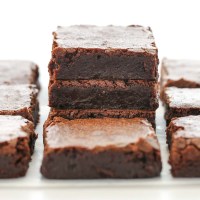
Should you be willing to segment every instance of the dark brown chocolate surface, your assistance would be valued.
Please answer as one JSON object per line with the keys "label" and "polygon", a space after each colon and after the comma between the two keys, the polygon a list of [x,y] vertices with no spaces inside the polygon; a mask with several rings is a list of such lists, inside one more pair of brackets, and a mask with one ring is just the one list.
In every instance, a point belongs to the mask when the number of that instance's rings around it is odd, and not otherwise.
{"label": "dark brown chocolate surface", "polygon": [[49,89],[49,106],[56,108],[61,108],[92,109],[119,109],[154,110],[158,108],[157,86],[157,82],[145,81],[133,81],[135,80],[123,81],[87,80],[81,81],[54,81],[50,82]]}
{"label": "dark brown chocolate surface", "polygon": [[200,115],[200,88],[183,88],[170,87],[166,88],[163,94],[163,101],[165,105],[166,108],[165,117],[168,125],[170,121],[170,120],[175,117],[181,117],[191,115]]}
{"label": "dark brown chocolate surface", "polygon": [[167,129],[167,133],[168,141],[170,145],[170,156],[169,161],[171,165],[171,171],[173,176],[178,177],[200,177],[200,128],[199,124],[200,120],[200,116],[196,116],[189,116],[177,118],[172,120],[169,125]]}
{"label": "dark brown chocolate surface", "polygon": [[39,77],[38,66],[34,63],[29,61],[17,60],[0,60],[0,84],[9,84],[13,85],[18,84],[34,84],[38,86],[38,75]]}
{"label": "dark brown chocolate surface", "polygon": [[39,104],[37,100],[37,97],[38,91],[35,86],[35,85],[22,84],[20,85],[0,85],[0,95],[1,93],[0,100],[0,115],[20,115],[27,119],[31,121],[36,125],[39,119]]}
{"label": "dark brown chocolate surface", "polygon": [[144,178],[158,176],[161,170],[160,150],[156,135],[150,123],[146,120],[141,118],[127,119],[115,119],[111,118],[95,119],[87,119],[67,120],[60,117],[55,117],[49,125],[44,130],[44,143],[45,147],[43,160],[41,169],[41,173],[47,178],[61,179],[92,178]]}
{"label": "dark brown chocolate surface", "polygon": [[35,142],[37,136],[34,131],[34,127],[33,123],[24,118],[20,116],[0,115],[0,125],[1,129],[0,134],[0,178],[13,178],[23,176],[25,175],[29,165],[29,163],[31,159],[31,154],[33,153]]}
{"label": "dark brown chocolate surface", "polygon": [[49,115],[49,119],[51,119],[51,120],[55,117],[63,117],[63,118],[71,120],[76,119],[98,118],[106,118],[104,117],[113,118],[136,118],[134,117],[141,118],[146,118],[152,125],[155,129],[155,111],[143,110],[132,110],[126,109],[128,110],[120,109],[61,109],[51,108]]}
{"label": "dark brown chocolate surface", "polygon": [[136,26],[132,25],[127,27],[113,26],[97,27],[99,26],[81,26],[59,27],[54,34],[54,39],[52,53],[52,58],[49,64],[49,70],[51,79],[62,80],[88,80],[92,79],[115,80],[133,79],[138,80],[157,80],[158,76],[157,68],[158,64],[158,58],[157,49],[151,29],[148,27]]}
{"label": "dark brown chocolate surface", "polygon": [[163,88],[166,87],[170,87],[174,86],[180,88],[199,88],[200,86],[200,61],[188,60],[178,60],[168,59],[164,58],[162,62],[161,79],[161,83]]}

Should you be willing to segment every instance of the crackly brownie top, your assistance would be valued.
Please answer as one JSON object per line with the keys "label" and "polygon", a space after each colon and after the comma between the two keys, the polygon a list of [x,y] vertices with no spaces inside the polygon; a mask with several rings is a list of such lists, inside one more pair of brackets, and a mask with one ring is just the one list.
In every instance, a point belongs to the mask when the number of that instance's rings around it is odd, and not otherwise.
{"label": "crackly brownie top", "polygon": [[32,103],[33,96],[37,95],[38,91],[34,85],[23,84],[21,85],[0,85],[0,111],[4,111],[17,110],[30,107]]}
{"label": "crackly brownie top", "polygon": [[34,83],[35,79],[37,79],[38,73],[38,68],[36,64],[32,62],[28,61],[18,60],[1,60],[0,63],[0,84],[25,84]]}
{"label": "crackly brownie top", "polygon": [[199,108],[200,110],[200,88],[183,88],[169,87],[165,89],[164,94],[164,100],[167,105],[172,108]]}
{"label": "crackly brownie top", "polygon": [[88,48],[105,49],[109,50],[116,49],[127,49],[128,51],[141,52],[146,52],[154,54],[157,54],[157,50],[152,32],[150,27],[145,27],[137,25],[131,25],[126,27],[120,26],[96,26],[79,25],[75,26],[64,27],[60,26],[54,34],[54,39],[56,46],[64,48]]}
{"label": "crackly brownie top", "polygon": [[176,128],[176,132],[174,134],[175,137],[193,138],[200,138],[200,128],[199,124],[200,120],[200,116],[192,116],[192,115],[190,116],[183,117],[177,118],[172,120],[173,126],[174,127]]}
{"label": "crackly brownie top", "polygon": [[162,78],[165,81],[170,80],[174,81],[181,80],[181,79],[187,81],[193,82],[200,83],[200,61],[190,60],[180,60],[166,59],[167,58],[163,59],[162,64],[163,71]]}
{"label": "crackly brownie top", "polygon": [[150,123],[146,120],[141,118],[127,119],[116,119],[112,118],[94,119],[85,119],[67,120],[60,117],[55,117],[48,127],[46,129],[46,143],[49,147],[53,148],[70,147],[81,147],[85,148],[92,149],[96,147],[103,147],[110,146],[123,147],[136,142],[141,138],[145,138],[149,144],[151,146],[157,149],[159,148],[157,141],[154,136],[155,136],[155,132]]}
{"label": "crackly brownie top", "polygon": [[[0,143],[2,143],[11,140],[13,140],[13,142],[13,146],[16,141],[14,141],[13,139],[15,139],[19,137],[28,137],[26,136],[30,133],[28,132],[26,127],[27,125],[27,123],[31,123],[26,119],[20,116],[2,115],[0,115],[0,125],[1,129],[0,134]],[[32,126],[33,128],[33,125]]]}

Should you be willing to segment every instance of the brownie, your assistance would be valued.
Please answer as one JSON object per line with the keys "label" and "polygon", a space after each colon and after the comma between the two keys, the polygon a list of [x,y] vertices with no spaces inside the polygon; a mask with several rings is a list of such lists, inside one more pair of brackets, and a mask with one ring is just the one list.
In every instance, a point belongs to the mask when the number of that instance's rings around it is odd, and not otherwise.
{"label": "brownie", "polygon": [[150,123],[146,120],[141,118],[127,119],[101,118],[103,119],[82,119],[68,120],[60,117],[56,117],[50,121],[48,126],[44,128],[44,155],[41,168],[41,172],[46,178],[57,179],[81,179],[104,178],[146,178],[160,175],[161,167],[160,149],[155,132]]}
{"label": "brownie", "polygon": [[133,80],[123,81],[93,80],[80,80],[60,81],[51,81],[49,87],[49,106],[56,108],[65,108],[88,109],[125,109],[148,110],[155,110],[158,106],[157,87],[157,83],[153,81]]}
{"label": "brownie", "polygon": [[31,121],[36,125],[39,119],[39,104],[37,99],[38,91],[35,85],[22,84],[20,85],[0,85],[0,95],[1,93],[0,100],[0,115],[20,115],[27,119]]}
{"label": "brownie", "polygon": [[180,88],[199,88],[200,86],[200,61],[188,60],[178,60],[168,59],[164,58],[162,62],[161,73],[161,83],[163,88],[167,87],[171,87],[174,86]]}
{"label": "brownie", "polygon": [[98,118],[106,118],[104,117],[113,118],[133,118],[137,117],[142,118],[146,118],[152,125],[155,129],[155,111],[143,110],[116,109],[61,109],[51,108],[49,115],[49,118],[53,119],[55,117],[63,117],[63,118],[71,120],[76,119]]}
{"label": "brownie", "polygon": [[196,116],[189,116],[173,119],[167,129],[167,133],[168,137],[171,142],[170,153],[169,163],[171,164],[171,171],[173,176],[178,177],[200,177],[200,128],[199,124],[200,120],[200,116],[198,115]]}
{"label": "brownie", "polygon": [[168,125],[172,118],[177,117],[182,117],[190,115],[200,115],[200,88],[183,88],[170,87],[166,88],[163,94],[163,101],[166,109],[165,116],[165,118]]}
{"label": "brownie", "polygon": [[33,152],[34,147],[37,136],[34,131],[34,127],[33,123],[26,119],[20,116],[2,115],[0,117],[0,129],[1,127],[0,136],[0,178],[13,178],[23,176],[25,175],[27,170],[29,166],[29,163],[31,159],[31,155]]}
{"label": "brownie", "polygon": [[150,27],[144,27],[136,25],[132,25],[127,27],[119,26],[93,26],[79,25],[81,26],[58,27],[57,31],[53,33],[54,37],[52,52],[52,58],[49,64],[49,71],[51,79],[60,80],[89,80],[93,79],[110,80],[122,80],[126,79],[143,80],[157,80],[158,76],[158,52],[152,32]]}
{"label": "brownie", "polygon": [[38,66],[34,63],[29,61],[19,60],[0,60],[0,84],[9,84],[13,85],[18,84],[34,84],[38,86],[39,88],[38,75],[39,77]]}

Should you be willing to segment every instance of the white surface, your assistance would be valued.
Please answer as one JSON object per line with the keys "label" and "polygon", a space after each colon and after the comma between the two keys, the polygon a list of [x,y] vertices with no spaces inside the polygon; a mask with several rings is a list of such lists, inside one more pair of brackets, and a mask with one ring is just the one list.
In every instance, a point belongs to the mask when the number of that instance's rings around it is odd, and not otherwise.
{"label": "white surface", "polygon": [[[158,125],[157,133],[159,137],[162,149],[163,165],[163,170],[160,178],[141,180],[115,180],[63,181],[47,180],[42,178],[39,172],[41,163],[43,146],[42,143],[42,124],[46,118],[48,110],[47,103],[47,90],[48,80],[47,65],[49,61],[52,42],[52,37],[51,32],[55,29],[57,25],[88,24],[105,25],[109,24],[120,25],[139,24],[152,27],[159,51],[160,59],[164,56],[172,58],[200,59],[200,28],[199,21],[200,17],[199,6],[199,1],[195,0],[186,0],[182,1],[174,0],[141,0],[137,1],[133,0],[103,0],[99,1],[85,0],[71,0],[73,1],[59,0],[55,1],[51,0],[34,0],[30,1],[24,0],[7,0],[5,1],[0,1],[0,25],[1,31],[0,44],[0,59],[29,59],[38,63],[40,67],[41,79],[43,89],[40,95],[41,113],[41,122],[38,128],[39,138],[36,144],[35,153],[26,177],[24,178],[8,180],[0,180],[0,199],[4,200],[15,199],[32,199],[37,200],[50,199],[98,199],[145,199],[191,199],[200,195],[200,179],[173,179],[169,172],[169,167],[167,163],[168,157],[165,140],[164,126]],[[158,109],[158,118],[162,117],[162,111]]]}

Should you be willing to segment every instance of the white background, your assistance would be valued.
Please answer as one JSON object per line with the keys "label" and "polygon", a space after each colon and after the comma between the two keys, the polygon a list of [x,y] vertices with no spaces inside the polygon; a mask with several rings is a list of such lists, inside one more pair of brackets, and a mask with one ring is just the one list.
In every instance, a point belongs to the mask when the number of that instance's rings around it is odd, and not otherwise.
{"label": "white background", "polygon": [[[58,0],[54,1],[50,0],[35,0],[31,1],[25,0],[0,0],[0,59],[27,59],[32,60],[39,64],[41,73],[41,79],[43,83],[43,96],[41,105],[47,105],[47,92],[48,78],[47,67],[50,57],[52,38],[52,31],[55,30],[57,25],[89,24],[102,25],[122,25],[139,24],[152,27],[159,51],[160,59],[164,56],[171,58],[177,58],[200,59],[200,8],[198,0],[183,1],[173,0],[161,1],[151,0],[140,0],[136,1],[132,0],[102,0],[98,1],[92,0]],[[198,184],[190,185],[185,182],[185,186],[168,187],[164,186],[156,187],[118,187],[103,187],[97,188],[83,187],[48,189],[43,188],[15,189],[6,188],[0,190],[0,199],[28,199],[79,199],[134,199],[144,198],[151,199],[188,199],[200,195],[200,188]]]}

